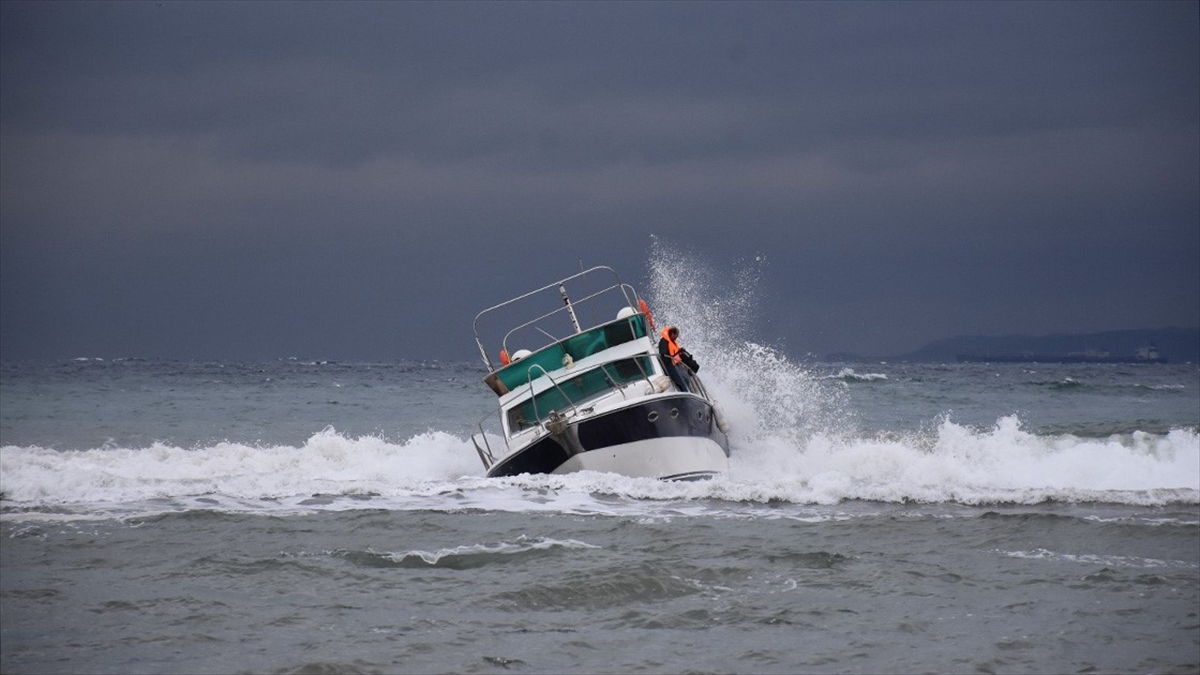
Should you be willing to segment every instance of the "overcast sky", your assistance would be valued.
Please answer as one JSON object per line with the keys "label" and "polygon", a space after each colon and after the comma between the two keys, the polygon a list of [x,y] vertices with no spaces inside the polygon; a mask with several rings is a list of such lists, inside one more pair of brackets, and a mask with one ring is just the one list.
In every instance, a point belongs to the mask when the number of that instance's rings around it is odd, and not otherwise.
{"label": "overcast sky", "polygon": [[758,320],[747,336],[790,352],[897,354],[952,335],[1073,332],[1200,325],[1200,13],[1197,2],[928,3],[350,2],[20,2],[0,1],[0,358],[143,357],[185,358],[474,359],[471,322],[479,309],[590,264],[611,264],[634,284],[648,280],[653,241],[721,274],[758,257]]}

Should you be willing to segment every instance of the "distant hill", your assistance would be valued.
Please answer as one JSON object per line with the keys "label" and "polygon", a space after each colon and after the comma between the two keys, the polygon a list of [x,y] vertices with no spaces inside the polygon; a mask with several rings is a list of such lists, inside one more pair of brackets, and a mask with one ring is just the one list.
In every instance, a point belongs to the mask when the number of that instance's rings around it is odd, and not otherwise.
{"label": "distant hill", "polygon": [[1173,328],[1153,330],[1132,330],[1074,334],[1054,334],[1042,336],[1014,335],[996,337],[980,336],[961,336],[934,341],[915,351],[891,358],[898,360],[934,362],[955,362],[959,355],[990,356],[1004,357],[1026,354],[1049,355],[1106,352],[1115,357],[1132,357],[1137,350],[1152,344],[1156,347],[1159,354],[1171,363],[1200,362],[1200,328]]}

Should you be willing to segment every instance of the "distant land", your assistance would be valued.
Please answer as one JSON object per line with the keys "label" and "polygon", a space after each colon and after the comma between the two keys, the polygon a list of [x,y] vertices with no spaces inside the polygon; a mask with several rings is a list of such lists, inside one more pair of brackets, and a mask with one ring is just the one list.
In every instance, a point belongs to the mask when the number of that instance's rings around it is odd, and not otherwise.
{"label": "distant land", "polygon": [[825,357],[831,360],[877,360],[954,363],[960,355],[1007,357],[1026,355],[1052,356],[1059,355],[1107,353],[1113,357],[1134,357],[1138,350],[1153,345],[1160,356],[1170,363],[1200,362],[1200,328],[1179,328],[1173,327],[1153,330],[1129,330],[1072,334],[1063,333],[1040,336],[1019,335],[997,336],[960,336],[934,341],[912,352],[888,357],[867,357],[851,354],[832,354]]}

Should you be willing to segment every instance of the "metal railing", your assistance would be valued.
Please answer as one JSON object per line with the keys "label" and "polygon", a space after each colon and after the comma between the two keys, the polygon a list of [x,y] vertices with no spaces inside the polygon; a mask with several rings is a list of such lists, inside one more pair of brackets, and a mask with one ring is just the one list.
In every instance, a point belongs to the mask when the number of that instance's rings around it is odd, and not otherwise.
{"label": "metal railing", "polygon": [[[563,289],[565,304],[532,320],[526,321],[508,331],[501,341],[502,349],[507,350],[508,339],[514,332],[531,326],[537,328],[536,324],[556,315],[564,313],[573,317],[574,307],[591,301],[601,296],[620,292],[624,306],[638,310],[640,298],[631,286],[622,282],[613,268],[605,266],[596,266],[490,307],[479,312],[475,318],[473,328],[478,348],[489,373],[496,370],[479,334],[479,322],[484,315],[531,297],[555,289]],[[565,285],[587,276],[605,272],[610,273],[613,279],[612,283],[577,300],[569,300],[565,295]],[[553,341],[537,349],[541,349],[560,340],[542,330]]]}

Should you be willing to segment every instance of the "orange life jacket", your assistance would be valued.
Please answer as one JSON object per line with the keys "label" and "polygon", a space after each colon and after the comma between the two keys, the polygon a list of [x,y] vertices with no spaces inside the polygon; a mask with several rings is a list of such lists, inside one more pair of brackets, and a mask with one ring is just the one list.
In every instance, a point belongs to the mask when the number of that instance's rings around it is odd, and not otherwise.
{"label": "orange life jacket", "polygon": [[662,330],[660,334],[663,339],[667,341],[668,345],[668,352],[672,360],[672,363],[677,364],[683,360],[680,354],[681,349],[675,341],[670,336],[671,327],[669,326]]}

